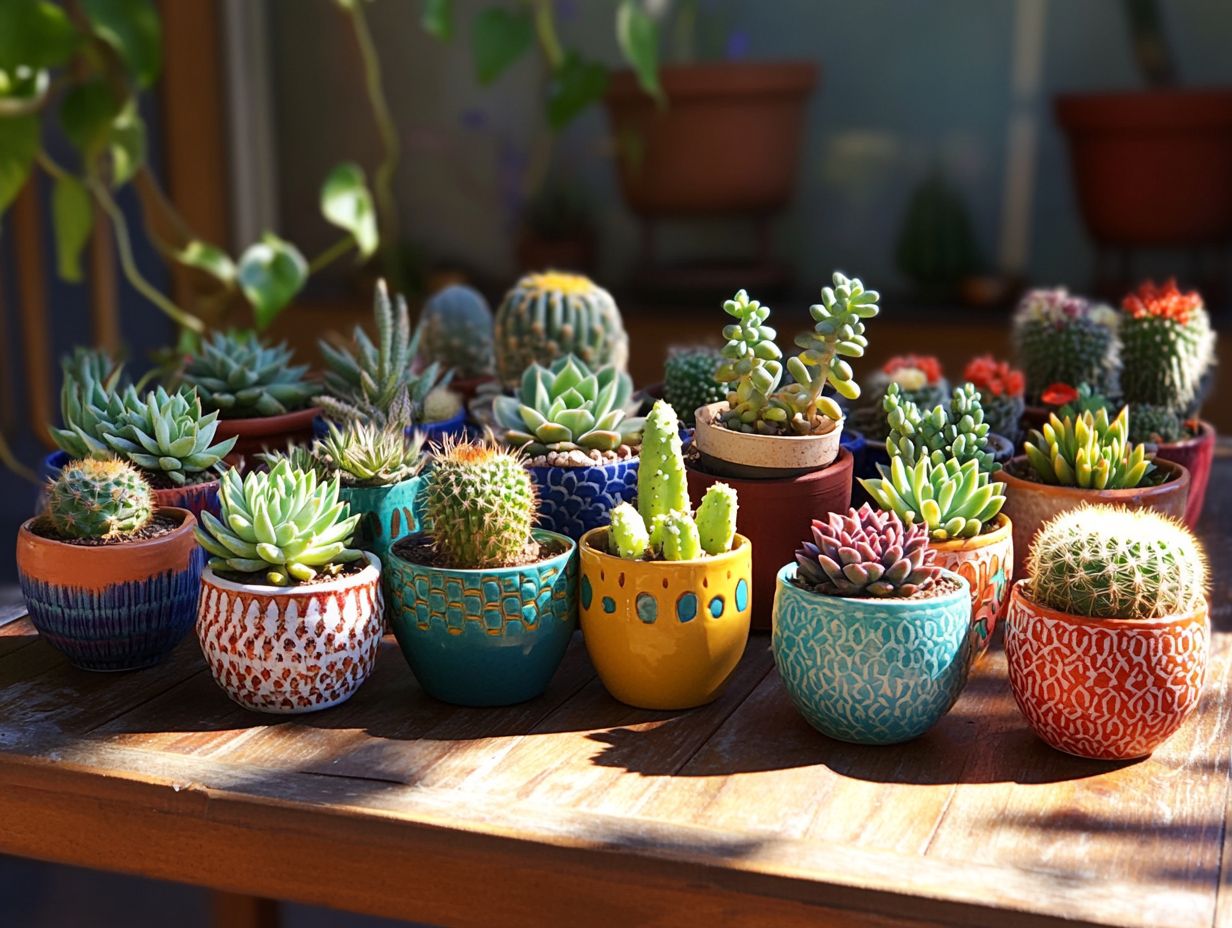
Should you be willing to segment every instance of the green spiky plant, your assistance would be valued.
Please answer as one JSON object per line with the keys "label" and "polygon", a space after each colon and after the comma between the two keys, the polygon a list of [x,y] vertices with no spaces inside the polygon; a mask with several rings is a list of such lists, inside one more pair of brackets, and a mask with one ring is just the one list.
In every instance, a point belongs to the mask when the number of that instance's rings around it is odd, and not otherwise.
{"label": "green spiky plant", "polygon": [[860,483],[880,509],[894,512],[907,525],[924,525],[931,541],[941,541],[975,537],[994,521],[1004,505],[1005,483],[991,480],[974,459],[961,463],[951,457],[937,464],[922,456],[912,466],[903,456],[894,455],[889,467],[878,465],[881,479],[861,479]]}
{"label": "green spiky plant", "polygon": [[906,598],[928,590],[938,581],[941,569],[935,564],[936,553],[929,547],[927,533],[923,525],[906,525],[893,511],[876,511],[866,503],[859,509],[851,509],[846,513],[829,512],[826,520],[812,520],[812,540],[804,542],[795,554],[798,572],[796,581],[801,587],[823,595],[864,598]]}
{"label": "green spiky plant", "polygon": [[1119,327],[1124,365],[1121,382],[1123,400],[1134,407],[1135,417],[1141,404],[1169,411],[1182,421],[1198,414],[1215,360],[1215,334],[1201,296],[1195,291],[1181,293],[1173,279],[1158,287],[1149,279],[1125,299]]}
{"label": "green spiky plant", "polygon": [[307,365],[292,364],[293,354],[286,342],[273,346],[251,332],[217,332],[203,342],[200,352],[191,359],[182,375],[184,384],[195,388],[204,409],[219,412],[223,419],[272,417],[303,409],[319,388],[307,375]]}
{"label": "green spiky plant", "polygon": [[1105,409],[1060,419],[1053,413],[1041,432],[1032,429],[1023,447],[1036,478],[1047,484],[1101,490],[1139,487],[1155,469],[1154,463],[1146,459],[1144,446],[1129,442],[1129,409],[1125,406],[1111,423]]}
{"label": "green spiky plant", "polygon": [[890,384],[883,402],[890,433],[886,440],[887,450],[892,458],[902,456],[908,465],[914,465],[920,458],[928,458],[936,467],[951,459],[960,465],[974,460],[983,473],[992,473],[1000,468],[988,446],[989,425],[984,422],[979,393],[972,384],[966,383],[953,389],[948,406],[938,405],[926,413],[908,399],[901,398],[897,384]]}
{"label": "green spiky plant", "polygon": [[232,450],[237,440],[235,436],[213,444],[219,412],[203,413],[199,399],[194,391],[186,389],[170,395],[160,386],[143,398],[130,386],[122,398],[123,412],[114,422],[105,422],[102,427],[104,441],[115,454],[169,485],[180,486],[213,478],[212,472],[220,472],[222,459]]}
{"label": "green spiky plant", "polygon": [[867,389],[863,390],[858,401],[847,404],[849,409],[847,426],[861,433],[868,441],[879,442],[886,440],[890,430],[885,411],[885,396],[891,385],[896,385],[901,398],[908,399],[923,409],[931,409],[946,400],[950,392],[949,381],[945,378],[940,361],[935,356],[908,354],[894,356],[868,378]]}
{"label": "green spiky plant", "polygon": [[1016,358],[1026,377],[1027,402],[1039,404],[1044,391],[1054,383],[1077,384],[1087,382],[1097,392],[1107,395],[1117,395],[1121,370],[1120,343],[1117,332],[1117,314],[1110,307],[1094,304],[1063,289],[1029,291],[1022,299],[1013,317],[1013,341]]}
{"label": "green spiky plant", "polygon": [[405,430],[372,423],[349,423],[341,429],[331,422],[326,435],[311,447],[312,456],[322,465],[338,473],[344,485],[359,487],[391,486],[409,479],[421,471],[425,463],[423,434],[416,432],[408,435]]}
{"label": "green spiky plant", "polygon": [[678,411],[681,421],[688,427],[693,427],[695,410],[702,406],[723,401],[726,397],[726,390],[715,379],[715,373],[723,358],[719,352],[708,349],[674,351],[665,362],[663,393],[664,399]]}
{"label": "green spiky plant", "polygon": [[150,522],[155,507],[152,489],[140,473],[129,464],[115,459],[104,460],[88,458],[69,462],[48,485],[46,517],[53,530],[63,538],[114,540],[133,535]]}
{"label": "green spiky plant", "polygon": [[124,410],[121,398],[122,366],[112,365],[105,355],[85,349],[79,349],[61,359],[63,378],[60,399],[62,427],[49,429],[55,443],[72,458],[106,458],[112,455],[105,438],[106,428],[119,420]]}
{"label": "green spiky plant", "polygon": [[360,515],[350,515],[348,504],[339,500],[339,479],[319,480],[316,472],[296,470],[284,459],[268,471],[253,470],[243,477],[232,467],[221,477],[219,494],[221,519],[204,510],[195,532],[198,541],[210,555],[210,569],[241,574],[262,574],[271,585],[283,586],[338,574],[346,564],[362,559],[362,551],[349,547]]}
{"label": "green spiky plant", "polygon": [[1040,528],[1031,546],[1027,564],[1029,598],[1040,605],[1066,613],[1094,618],[1150,619],[1191,613],[1202,605],[1207,591],[1207,562],[1199,543],[1182,523],[1151,510],[1132,510],[1122,507],[1084,505],[1054,517]]}
{"label": "green spiky plant", "polygon": [[417,326],[418,358],[423,366],[438,364],[444,369],[452,370],[458,379],[473,379],[490,376],[495,372],[493,321],[491,310],[484,296],[472,287],[458,284],[446,287],[428,299],[424,306]]}

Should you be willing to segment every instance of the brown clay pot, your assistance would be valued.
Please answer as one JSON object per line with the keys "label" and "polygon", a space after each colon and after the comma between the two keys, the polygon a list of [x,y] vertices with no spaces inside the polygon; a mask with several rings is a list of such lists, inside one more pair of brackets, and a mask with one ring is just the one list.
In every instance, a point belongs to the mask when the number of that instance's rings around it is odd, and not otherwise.
{"label": "brown clay pot", "polygon": [[780,568],[794,560],[794,553],[802,542],[811,538],[812,519],[824,519],[829,512],[846,512],[851,502],[853,459],[849,450],[842,449],[834,462],[825,468],[794,477],[761,480],[719,477],[693,467],[686,469],[691,502],[697,506],[708,487],[722,481],[735,489],[739,499],[737,531],[752,542],[752,627],[756,630],[769,630],[776,585],[776,576]]}
{"label": "brown clay pot", "polygon": [[818,67],[814,62],[730,62],[661,68],[660,79],[669,104],[662,108],[641,89],[632,71],[616,73],[610,82],[606,102],[618,150],[619,177],[626,201],[635,212],[649,216],[728,213],[768,213],[785,205],[791,196],[798,165],[806,103],[817,81]]}
{"label": "brown clay pot", "polygon": [[743,432],[726,428],[718,417],[730,409],[726,401],[702,406],[696,410],[694,441],[706,468],[717,475],[760,480],[798,476],[826,468],[837,457],[840,447],[843,421],[839,421],[829,432],[822,434],[777,436]]}
{"label": "brown clay pot", "polygon": [[322,413],[317,406],[280,415],[256,418],[219,419],[215,440],[221,441],[234,436],[238,439],[228,458],[228,462],[269,450],[282,450],[291,442],[311,442],[313,435],[313,420]]}
{"label": "brown clay pot", "polygon": [[1178,518],[1184,517],[1190,484],[1190,474],[1184,467],[1169,461],[1155,460],[1156,467],[1167,476],[1162,484],[1128,489],[1098,490],[1048,485],[1019,475],[1031,472],[1026,456],[1021,454],[994,475],[994,479],[1007,483],[1006,498],[1002,511],[1013,523],[1013,549],[1015,564],[1013,576],[1024,578],[1026,558],[1032,541],[1041,525],[1058,514],[1071,510],[1083,503],[1117,505],[1133,509],[1150,509]]}
{"label": "brown clay pot", "polygon": [[1156,454],[1156,459],[1174,462],[1186,468],[1190,474],[1190,485],[1187,505],[1184,518],[1187,525],[1192,529],[1196,528],[1202,512],[1213,461],[1216,433],[1214,426],[1207,421],[1200,421],[1198,435],[1179,442],[1159,445]]}
{"label": "brown clay pot", "polygon": [[1081,210],[1091,235],[1098,241],[1121,246],[1177,246],[1226,241],[1232,233],[1232,89],[1209,89],[1061,95],[1054,101],[1057,120],[1068,136],[1072,168]]}

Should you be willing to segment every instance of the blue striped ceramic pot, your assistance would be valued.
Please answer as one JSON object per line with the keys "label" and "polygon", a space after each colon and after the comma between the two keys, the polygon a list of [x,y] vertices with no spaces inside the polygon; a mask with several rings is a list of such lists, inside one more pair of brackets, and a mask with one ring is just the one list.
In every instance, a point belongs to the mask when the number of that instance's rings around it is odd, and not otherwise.
{"label": "blue striped ceramic pot", "polygon": [[970,662],[970,591],[965,579],[947,571],[941,574],[958,584],[954,591],[930,599],[862,599],[820,595],[795,586],[796,568],[794,563],[779,570],[774,604],[772,647],[776,665],[793,704],[815,728],[834,739],[861,744],[892,744],[911,740],[931,728],[953,705],[965,684]]}
{"label": "blue striped ceramic pot", "polygon": [[75,545],[41,537],[30,530],[30,520],[20,528],[17,544],[17,568],[29,615],[41,636],[79,668],[100,671],[133,670],[153,665],[170,653],[194,625],[204,556],[192,533],[197,520],[189,512],[178,509],[159,510],[180,519],[177,529],[155,538],[98,546]]}
{"label": "blue striped ceramic pot", "polygon": [[425,484],[422,476],[416,476],[394,485],[374,487],[342,487],[339,496],[349,504],[351,514],[362,514],[356,530],[354,546],[375,553],[383,564],[388,562],[388,552],[393,543],[406,535],[423,531],[422,495]]}
{"label": "blue striped ceramic pot", "polygon": [[565,535],[576,541],[590,529],[609,525],[610,510],[621,502],[632,502],[637,496],[638,459],[633,457],[599,465],[578,467],[536,466],[527,467],[535,484],[539,501],[538,526],[543,529]]}
{"label": "blue striped ceramic pot", "polygon": [[473,570],[446,569],[408,562],[393,551],[386,570],[390,601],[390,621],[406,659],[425,691],[441,701],[467,706],[506,706],[541,696],[563,658],[576,624],[576,543],[564,536],[536,529],[535,538],[555,551],[540,563],[520,567]]}

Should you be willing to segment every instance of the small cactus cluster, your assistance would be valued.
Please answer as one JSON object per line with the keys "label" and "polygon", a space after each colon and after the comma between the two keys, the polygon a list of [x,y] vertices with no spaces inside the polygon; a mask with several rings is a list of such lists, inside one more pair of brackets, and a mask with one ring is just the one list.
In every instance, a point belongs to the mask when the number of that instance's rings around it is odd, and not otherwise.
{"label": "small cactus cluster", "polygon": [[1147,619],[1190,613],[1202,604],[1207,589],[1207,565],[1203,551],[1191,532],[1179,522],[1151,510],[1132,510],[1122,507],[1084,505],[1054,517],[1042,526],[1031,546],[1027,564],[1029,598],[1040,605],[1066,613],[1094,618]]}
{"label": "small cactus cluster", "polygon": [[520,454],[484,443],[447,439],[436,455],[428,477],[425,504],[427,522],[432,526],[434,548],[453,569],[476,569],[509,566],[526,550],[537,511],[537,502],[532,481]]}
{"label": "small cactus cluster", "polygon": [[1122,399],[1133,407],[1136,417],[1140,404],[1170,410],[1182,421],[1197,414],[1215,362],[1215,336],[1201,296],[1195,291],[1181,293],[1173,279],[1158,287],[1149,279],[1125,299],[1119,328],[1124,366],[1121,379]]}
{"label": "small cactus cluster", "polygon": [[638,504],[621,503],[612,510],[609,537],[613,552],[624,559],[659,558],[670,561],[691,560],[732,550],[739,502],[735,490],[723,483],[716,483],[706,491],[695,517],[691,510],[677,415],[672,406],[661,400],[656,402],[647,418],[638,473]]}
{"label": "small cactus cluster", "polygon": [[480,292],[469,286],[457,284],[445,287],[426,301],[417,326],[418,360],[422,366],[437,364],[443,369],[452,370],[455,377],[468,380],[493,375],[495,368],[492,313],[487,301]]}
{"label": "small cactus cluster", "polygon": [[1023,448],[1037,479],[1049,484],[1101,490],[1139,487],[1154,468],[1154,464],[1146,459],[1144,446],[1129,442],[1129,409],[1125,406],[1111,423],[1105,408],[1061,419],[1053,413],[1041,432],[1032,429]]}
{"label": "small cactus cluster", "polygon": [[890,431],[885,408],[885,398],[892,385],[897,387],[898,395],[904,400],[909,400],[925,410],[944,402],[950,391],[949,383],[945,376],[940,362],[935,356],[907,354],[894,356],[869,378],[868,390],[859,401],[851,405],[849,425],[873,442],[885,441]]}
{"label": "small cactus cluster", "polygon": [[1045,388],[1054,383],[1072,384],[1089,383],[1096,392],[1115,396],[1119,391],[1121,364],[1117,313],[1109,307],[1095,304],[1062,288],[1033,290],[1026,293],[1015,311],[1013,319],[1013,339],[1017,361],[1025,373],[1027,402],[1040,403]]}
{"label": "small cactus cluster", "polygon": [[153,492],[141,474],[131,465],[115,459],[85,459],[73,461],[66,465],[48,485],[46,516],[51,526],[61,537],[83,539],[115,539],[134,534],[149,523],[155,507]]}
{"label": "small cactus cluster", "polygon": [[985,420],[989,425],[991,432],[1015,441],[1019,433],[1020,423],[1025,407],[1025,379],[1023,373],[1004,361],[998,361],[991,353],[970,359],[964,370],[962,379],[974,385],[978,392]]}
{"label": "small cactus cluster", "polygon": [[812,520],[812,541],[806,541],[795,555],[798,568],[797,582],[818,594],[848,597],[905,598],[927,590],[938,581],[941,569],[935,563],[935,552],[929,547],[927,533],[922,525],[905,525],[894,512],[876,511],[867,503],[858,510],[852,509],[845,514],[830,513],[826,521]]}
{"label": "small cactus cluster", "polygon": [[912,401],[901,396],[897,384],[891,383],[883,401],[889,433],[886,442],[890,457],[903,457],[908,465],[913,465],[921,458],[928,458],[936,466],[949,459],[961,464],[973,459],[983,473],[992,473],[999,469],[992,452],[988,450],[989,425],[985,422],[979,393],[971,383],[954,388],[947,405],[938,404],[927,412]]}
{"label": "small cactus cluster", "polygon": [[677,350],[670,355],[665,363],[663,391],[664,398],[678,413],[682,422],[689,427],[694,426],[694,415],[697,408],[725,400],[726,391],[715,379],[715,373],[723,357],[716,351],[707,349]]}
{"label": "small cactus cluster", "polygon": [[304,408],[318,389],[318,385],[307,377],[308,366],[292,364],[292,350],[285,344],[271,345],[249,332],[219,332],[204,341],[200,353],[191,359],[183,374],[184,384],[195,388],[204,409],[219,412],[224,419],[272,417]]}
{"label": "small cactus cluster", "polygon": [[571,353],[591,367],[612,366],[623,372],[627,366],[629,347],[621,316],[612,295],[585,276],[553,271],[525,275],[508,292],[496,311],[494,325],[496,364],[499,377],[506,389],[516,389],[525,370],[532,364],[548,365]]}

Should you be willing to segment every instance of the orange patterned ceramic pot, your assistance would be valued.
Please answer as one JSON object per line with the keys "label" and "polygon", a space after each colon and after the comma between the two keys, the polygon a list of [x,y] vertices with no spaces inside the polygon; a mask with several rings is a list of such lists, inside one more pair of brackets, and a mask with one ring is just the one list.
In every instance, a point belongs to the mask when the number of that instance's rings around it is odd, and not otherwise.
{"label": "orange patterned ceramic pot", "polygon": [[384,629],[380,560],[368,552],[368,566],[361,571],[326,582],[284,587],[239,583],[224,579],[205,567],[196,633],[215,681],[235,701],[246,708],[268,713],[287,714],[310,712],[334,706],[348,699],[367,678],[374,664]]}
{"label": "orange patterned ceramic pot", "polygon": [[1003,613],[1013,576],[1014,562],[1014,546],[1011,521],[1003,514],[997,516],[992,530],[972,538],[929,543],[935,552],[938,565],[963,577],[969,583],[972,601],[971,629],[972,633],[971,652],[972,660],[978,660],[986,651],[1000,617]]}
{"label": "orange patterned ceramic pot", "polygon": [[1005,647],[1010,681],[1017,704],[1038,735],[1052,747],[1082,757],[1098,759],[1129,759],[1147,756],[1176,731],[1197,706],[1205,676],[1210,636],[1207,606],[1189,614],[1142,620],[1095,619],[1054,611],[1030,601],[1020,580],[1013,588],[1005,622]]}

